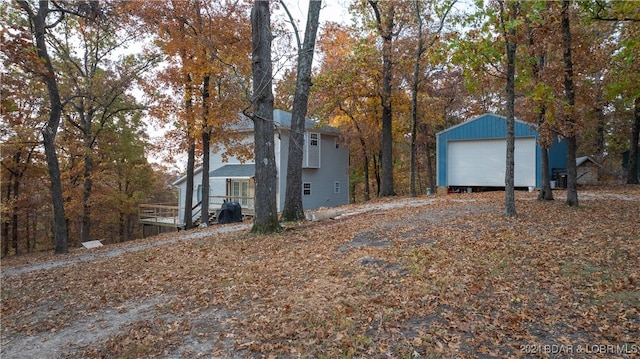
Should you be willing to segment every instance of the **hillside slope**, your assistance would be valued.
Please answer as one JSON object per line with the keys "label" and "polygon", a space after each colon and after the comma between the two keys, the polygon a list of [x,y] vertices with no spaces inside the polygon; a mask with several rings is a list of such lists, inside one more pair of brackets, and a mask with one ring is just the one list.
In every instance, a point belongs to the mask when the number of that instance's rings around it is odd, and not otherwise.
{"label": "hillside slope", "polygon": [[2,261],[2,357],[105,357],[109,358],[144,357],[409,357],[414,356],[453,357],[552,355],[579,356],[577,350],[601,350],[619,357],[631,357],[639,354],[640,303],[640,188],[624,187],[580,193],[581,208],[567,208],[560,200],[550,203],[536,202],[534,193],[517,193],[518,218],[502,218],[503,193],[462,194],[435,198],[396,198],[340,208],[342,215],[333,220],[289,225],[283,233],[267,236],[251,236],[248,224],[184,232],[94,251],[80,251],[64,257]]}

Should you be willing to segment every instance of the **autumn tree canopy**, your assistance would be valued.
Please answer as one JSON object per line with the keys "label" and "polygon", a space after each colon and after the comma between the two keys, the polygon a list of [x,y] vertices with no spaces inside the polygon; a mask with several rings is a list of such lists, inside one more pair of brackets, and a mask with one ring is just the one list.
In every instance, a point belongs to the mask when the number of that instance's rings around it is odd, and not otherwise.
{"label": "autumn tree canopy", "polygon": [[[271,99],[266,90],[274,85],[274,106],[291,112],[296,91],[309,92],[307,116],[340,128],[350,151],[350,193],[352,201],[368,200],[375,196],[424,194],[435,189],[435,133],[486,111],[527,121],[540,130],[540,145],[547,148],[556,138],[568,139],[571,144],[570,165],[577,156],[590,155],[603,165],[600,175],[607,181],[637,182],[637,155],[640,130],[639,8],[630,1],[564,2],[494,0],[464,3],[422,0],[413,2],[351,1],[343,21],[320,23],[308,91],[296,83],[295,54],[283,11],[277,2],[260,3],[260,14],[271,13],[270,28],[273,44],[261,54],[271,62],[273,72],[253,62],[251,11],[257,5],[249,1],[57,2],[11,1],[2,9],[1,98],[2,179],[2,255],[54,247],[58,253],[89,239],[128,240],[140,235],[135,219],[136,205],[154,198],[173,203],[176,198],[167,185],[172,177],[159,167],[186,169],[192,184],[195,166],[207,166],[210,149],[243,160],[251,160],[255,149],[243,146],[233,129],[241,114],[268,118],[267,108],[257,104],[256,99]],[[577,189],[570,180],[569,204],[577,204]],[[621,153],[629,151],[628,171],[622,168]],[[263,71],[262,86],[258,85],[257,70]],[[205,167],[202,187],[209,185]],[[271,218],[273,209],[268,207],[264,215]],[[94,209],[111,208],[108,214]]]}

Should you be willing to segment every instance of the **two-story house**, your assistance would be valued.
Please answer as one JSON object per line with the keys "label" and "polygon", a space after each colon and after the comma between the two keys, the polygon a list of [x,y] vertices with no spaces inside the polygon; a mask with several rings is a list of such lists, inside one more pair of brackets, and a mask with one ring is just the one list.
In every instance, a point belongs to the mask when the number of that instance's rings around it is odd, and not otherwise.
{"label": "two-story house", "polygon": [[[349,200],[349,150],[339,140],[340,130],[332,127],[317,127],[315,121],[305,120],[302,178],[302,194],[304,211],[324,207],[331,207],[346,204]],[[238,201],[242,207],[243,213],[251,213],[254,209],[255,185],[254,179],[255,167],[253,160],[242,163],[236,157],[228,156],[225,160],[219,151],[211,150],[209,179],[210,177],[209,210],[214,213],[224,200]],[[291,123],[291,113],[280,110],[274,110],[274,139],[276,168],[278,173],[277,188],[277,207],[280,212],[284,205],[288,151]],[[195,169],[194,180],[193,205],[199,204],[203,199],[202,188],[202,167]],[[237,131],[243,134],[245,142],[251,145],[254,139],[253,121],[246,120],[243,126],[238,127]],[[184,209],[186,189],[186,175],[172,183],[179,189],[179,206]],[[197,206],[194,210],[194,220],[199,218],[199,209]],[[180,210],[180,219],[184,220],[184,210]]]}

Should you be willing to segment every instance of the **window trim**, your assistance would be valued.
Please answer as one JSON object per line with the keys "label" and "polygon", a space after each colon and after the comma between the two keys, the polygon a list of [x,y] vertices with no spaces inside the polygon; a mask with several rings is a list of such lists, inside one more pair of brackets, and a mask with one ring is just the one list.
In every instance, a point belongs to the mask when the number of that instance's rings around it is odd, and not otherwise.
{"label": "window trim", "polygon": [[310,196],[311,194],[311,182],[303,182],[302,186],[303,196]]}

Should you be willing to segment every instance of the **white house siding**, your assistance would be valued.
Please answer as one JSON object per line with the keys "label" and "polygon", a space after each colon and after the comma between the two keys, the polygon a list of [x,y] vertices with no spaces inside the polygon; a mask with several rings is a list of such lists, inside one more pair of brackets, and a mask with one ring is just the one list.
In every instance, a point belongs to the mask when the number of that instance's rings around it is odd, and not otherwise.
{"label": "white house siding", "polygon": [[[226,164],[241,164],[240,160],[235,156],[228,156],[224,162],[221,153],[214,152],[212,148],[210,156],[210,171],[214,170]],[[209,193],[210,196],[226,196],[226,178],[210,178],[209,181],[210,188]],[[202,167],[199,167],[194,174],[194,182],[192,202],[194,206],[199,202],[199,197],[198,189],[202,184]],[[184,207],[186,190],[186,182],[184,175],[180,180],[176,181],[179,193],[178,203],[180,207]],[[247,135],[245,139],[241,141],[245,143],[253,143],[253,133]],[[184,209],[180,209],[179,214],[180,218],[184,218]],[[208,209],[211,211],[217,209],[215,206]],[[248,161],[244,163],[253,163],[253,161]]]}

